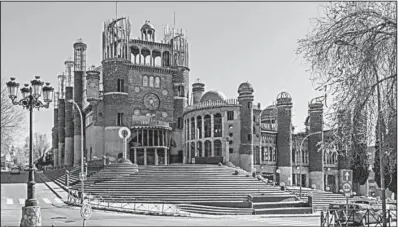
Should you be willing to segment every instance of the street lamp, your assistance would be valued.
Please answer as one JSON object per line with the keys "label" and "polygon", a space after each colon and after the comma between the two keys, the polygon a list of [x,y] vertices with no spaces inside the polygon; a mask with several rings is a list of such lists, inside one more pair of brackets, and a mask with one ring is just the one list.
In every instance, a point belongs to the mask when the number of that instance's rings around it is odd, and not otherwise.
{"label": "street lamp", "polygon": [[[48,82],[43,88],[44,82],[40,81],[40,76],[35,76],[35,79],[31,81],[31,87],[29,84],[25,84],[23,88],[20,89],[22,94],[22,98],[18,101],[16,100],[18,91],[19,83],[16,82],[14,77],[11,77],[9,82],[6,83],[7,87],[9,91],[9,97],[11,100],[13,105],[20,105],[25,109],[29,110],[30,114],[30,130],[29,153],[29,173],[27,185],[27,198],[25,201],[25,207],[22,208],[22,213],[21,226],[25,226],[28,223],[32,224],[31,220],[36,219],[34,225],[41,223],[40,207],[38,201],[34,197],[35,187],[33,161],[33,130],[32,126],[33,120],[33,108],[37,108],[38,110],[41,108],[48,108],[52,100],[54,87],[53,89]],[[39,100],[42,91],[43,93],[43,99],[44,103]]]}
{"label": "street lamp", "polygon": [[70,99],[66,101],[75,105],[80,115],[81,123],[81,133],[82,131],[81,139],[81,178],[80,176],[81,184],[81,202],[83,205],[84,197],[84,160],[84,154],[83,156],[84,147],[83,124],[83,116],[80,108],[76,102],[72,99]]}
{"label": "street lamp", "polygon": [[302,147],[304,142],[309,136],[322,133],[322,131],[319,131],[311,133],[304,137],[300,145],[300,150],[299,148],[300,156],[300,169],[299,167],[300,173],[299,171],[300,177],[300,192],[299,190],[300,197],[301,199],[302,189]]}

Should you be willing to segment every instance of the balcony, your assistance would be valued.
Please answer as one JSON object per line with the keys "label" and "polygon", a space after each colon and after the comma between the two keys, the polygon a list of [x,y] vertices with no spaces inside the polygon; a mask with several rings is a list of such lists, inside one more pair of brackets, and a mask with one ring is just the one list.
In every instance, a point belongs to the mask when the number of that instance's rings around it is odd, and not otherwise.
{"label": "balcony", "polygon": [[232,106],[230,107],[240,106],[240,105],[237,99],[228,99],[224,100],[219,100],[203,102],[189,106],[184,109],[184,113],[190,112],[196,110],[212,108],[217,107],[227,107]]}

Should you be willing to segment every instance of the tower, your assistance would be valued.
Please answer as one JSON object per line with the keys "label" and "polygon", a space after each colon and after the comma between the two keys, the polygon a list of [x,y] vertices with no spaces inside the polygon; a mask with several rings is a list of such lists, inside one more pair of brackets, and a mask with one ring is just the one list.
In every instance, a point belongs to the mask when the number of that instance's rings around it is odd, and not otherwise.
{"label": "tower", "polygon": [[192,84],[193,103],[194,104],[196,104],[200,102],[202,96],[203,96],[205,84],[201,83],[198,78],[197,83]]}
{"label": "tower", "polygon": [[56,167],[58,166],[58,126],[58,98],[59,92],[55,92],[57,93],[54,93],[54,117],[53,122],[54,126],[52,130],[52,139],[53,157],[53,166]]}
{"label": "tower", "polygon": [[238,99],[240,105],[240,122],[241,128],[240,137],[239,160],[239,164],[242,168],[248,172],[251,172],[253,167],[253,107],[253,102],[254,98],[253,94],[254,90],[251,84],[247,82],[240,84],[238,91],[239,94]]}
{"label": "tower", "polygon": [[287,185],[291,185],[292,173],[292,137],[292,128],[291,117],[292,101],[291,96],[286,92],[281,92],[277,97],[277,101],[276,105],[277,109],[278,124],[277,129],[277,160],[278,168],[280,171],[279,176],[280,182],[283,182]]}
{"label": "tower", "polygon": [[[324,155],[323,150],[319,151],[319,147],[318,143],[322,140],[322,133],[312,134],[308,139],[309,159],[309,175],[310,185],[316,185],[316,188],[320,190],[324,190],[324,178],[323,167]],[[315,97],[309,104],[309,126],[310,128],[309,133],[322,132],[323,128],[323,106],[322,102],[320,102]]]}
{"label": "tower", "polygon": [[58,78],[58,90],[59,92],[58,107],[58,157],[57,165],[62,167],[64,165],[65,145],[65,76],[63,75],[59,75]]}
{"label": "tower", "polygon": [[[171,60],[171,69],[175,70],[173,74],[172,85],[173,83],[174,105],[174,111],[173,116],[174,120],[177,124],[173,131],[172,136],[172,140],[177,141],[182,141],[183,118],[182,116],[184,108],[186,108],[188,104],[189,96],[189,72],[188,45],[188,41],[186,37],[185,31],[174,28],[170,28],[167,26],[164,31],[164,42],[168,43],[171,47]],[[176,143],[177,146],[172,148],[170,151],[171,156],[177,157],[178,152],[183,152],[183,148],[181,143]]]}
{"label": "tower", "polygon": [[73,61],[70,60],[72,59],[69,59],[65,61],[65,77],[66,81],[65,96],[65,152],[64,165],[69,167],[73,165],[73,161],[74,139],[74,133],[73,112],[73,103],[67,101],[73,99],[73,92],[72,73]]}
{"label": "tower", "polygon": [[[79,38],[76,43],[73,44],[74,51],[74,99],[75,102],[79,107],[81,111],[82,109],[83,81],[83,77],[85,72],[86,66],[86,53],[87,45]],[[81,150],[81,137],[83,132],[81,130],[81,121],[79,111],[75,106],[74,111],[74,124],[73,122],[74,130],[74,146],[73,165],[76,166],[80,165],[81,161],[81,152],[85,152]]]}

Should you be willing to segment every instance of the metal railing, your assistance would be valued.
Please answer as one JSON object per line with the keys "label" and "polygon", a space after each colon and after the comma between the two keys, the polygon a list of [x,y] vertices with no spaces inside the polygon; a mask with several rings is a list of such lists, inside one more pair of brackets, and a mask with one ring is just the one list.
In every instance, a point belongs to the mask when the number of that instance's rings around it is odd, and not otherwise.
{"label": "metal railing", "polygon": [[[92,194],[91,193],[84,196],[84,203],[90,204],[93,208],[127,212],[141,214],[171,215],[180,215],[184,212],[181,212],[177,204],[172,204],[162,201],[157,202],[148,200],[138,200],[134,198],[130,200],[127,200],[123,198],[116,198],[109,194],[104,195]],[[67,201],[72,204],[77,205],[82,205],[80,197],[80,193],[76,190],[68,190],[68,197]]]}
{"label": "metal railing", "polygon": [[[383,226],[382,215],[382,209],[351,209],[347,210],[341,209],[339,210],[331,210],[324,212],[323,210],[321,213],[321,220],[320,227],[327,227],[334,226],[332,227],[359,226],[368,226],[366,227],[375,226]],[[388,227],[392,226],[396,226],[397,216],[396,210],[387,210],[386,216],[387,220],[387,225]],[[393,224],[395,221],[395,225]]]}

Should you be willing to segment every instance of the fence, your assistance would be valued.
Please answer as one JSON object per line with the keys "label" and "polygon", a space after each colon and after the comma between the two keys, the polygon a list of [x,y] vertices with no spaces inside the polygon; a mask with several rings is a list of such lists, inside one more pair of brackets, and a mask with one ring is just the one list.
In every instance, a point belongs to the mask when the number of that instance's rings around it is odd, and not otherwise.
{"label": "fence", "polygon": [[[334,226],[332,227],[349,226],[363,226],[367,227],[374,226],[378,226],[383,227],[382,216],[382,209],[351,209],[347,210],[341,209],[339,210],[332,210],[325,212],[321,211],[321,227],[327,227]],[[397,218],[396,210],[386,210],[387,227],[396,226],[396,222]]]}
{"label": "fence", "polygon": [[[113,198],[109,193],[105,196],[90,194],[84,196],[84,203],[90,204],[93,208],[127,212],[141,214],[171,215],[181,215],[185,212],[180,211],[178,205],[166,203],[165,201],[160,201],[157,203],[153,201],[149,201],[132,199],[134,201],[128,200],[128,201],[122,198]],[[78,191],[74,190],[68,190],[68,202],[75,205],[81,205],[81,198]]]}

